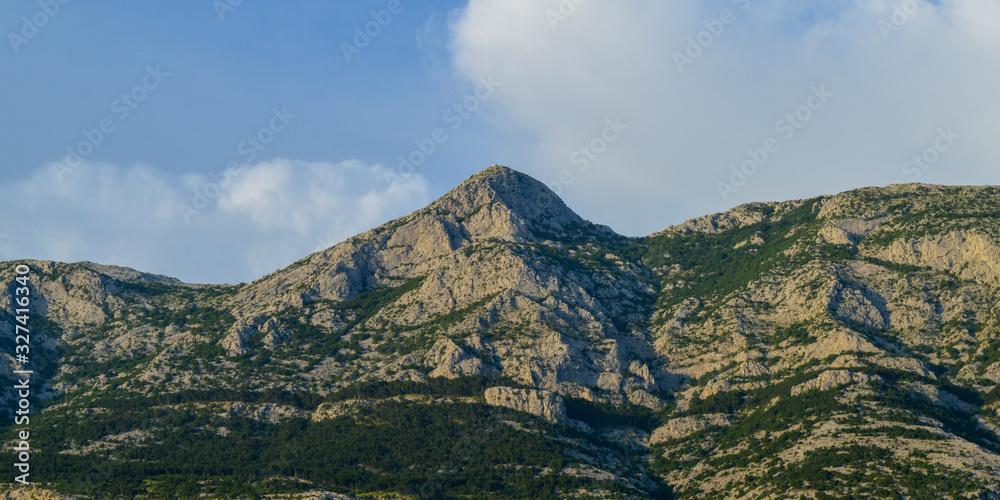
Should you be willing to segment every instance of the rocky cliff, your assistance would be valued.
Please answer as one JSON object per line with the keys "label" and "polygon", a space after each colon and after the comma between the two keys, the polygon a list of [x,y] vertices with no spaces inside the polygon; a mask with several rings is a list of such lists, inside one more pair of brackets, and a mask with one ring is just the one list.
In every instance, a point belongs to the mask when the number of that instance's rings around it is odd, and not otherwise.
{"label": "rocky cliff", "polygon": [[[645,238],[627,238],[578,217],[541,183],[503,166],[480,172],[426,208],[362,234],[245,286],[203,286],[108,266],[27,261],[0,264],[0,275],[11,284],[17,263],[32,267],[33,366],[38,372],[38,423],[49,435],[36,445],[52,489],[100,497],[111,485],[124,497],[181,489],[199,494],[390,494],[401,497],[540,498],[570,497],[685,498],[961,498],[997,494],[1000,474],[1000,352],[996,305],[1000,288],[1000,189],[899,184],[783,203],[756,203],[686,222]],[[8,311],[0,322],[4,350],[0,376],[12,378],[13,319]],[[196,438],[212,444],[225,457],[217,468],[186,442]],[[0,291],[9,305],[13,287]]]}

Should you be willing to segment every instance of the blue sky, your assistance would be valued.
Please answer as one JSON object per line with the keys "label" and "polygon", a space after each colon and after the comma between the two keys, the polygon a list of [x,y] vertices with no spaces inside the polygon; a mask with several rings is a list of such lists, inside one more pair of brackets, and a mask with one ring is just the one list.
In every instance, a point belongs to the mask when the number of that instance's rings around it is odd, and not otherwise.
{"label": "blue sky", "polygon": [[[279,5],[247,1],[219,18],[211,1],[156,3],[114,2],[68,3],[38,35],[18,49],[0,51],[4,68],[2,112],[18,119],[4,120],[0,128],[4,143],[0,156],[2,166],[38,166],[58,158],[67,144],[78,140],[82,128],[91,127],[108,114],[113,100],[139,82],[147,66],[159,67],[170,76],[89,160],[127,165],[140,162],[173,172],[215,170],[227,164],[241,138],[258,129],[273,107],[286,107],[297,116],[295,129],[271,145],[266,156],[313,160],[356,158],[385,163],[406,151],[411,139],[435,127],[441,111],[464,94],[467,85],[452,70],[447,52],[449,14],[462,6],[460,2],[433,2],[433,6],[403,0],[402,9],[367,47],[348,64],[339,44],[353,41],[356,29],[371,21],[371,10],[385,10],[388,2],[285,2]],[[503,134],[474,122],[461,142],[442,152],[441,165],[469,159],[489,162],[503,143]],[[19,31],[22,16],[30,17],[40,9],[35,2],[8,2],[0,10],[4,31]],[[1,178],[11,181],[24,173],[20,168],[4,168]],[[443,175],[440,182],[453,182],[462,175]]]}
{"label": "blue sky", "polygon": [[[0,190],[7,201],[0,209],[0,260],[28,258],[119,264],[199,282],[246,282],[378,224],[423,206],[473,173],[495,163],[510,165],[551,185],[580,215],[630,235],[644,235],[690,218],[748,202],[814,196],[863,186],[915,181],[946,184],[998,184],[999,50],[1000,3],[995,0],[905,1],[832,0],[806,3],[781,0],[716,0],[705,2],[565,0],[375,1],[345,2],[244,2],[217,12],[237,0],[157,2],[34,0],[0,5],[0,114]],[[420,160],[411,175],[401,176],[399,156]],[[344,43],[362,46],[345,57]]]}

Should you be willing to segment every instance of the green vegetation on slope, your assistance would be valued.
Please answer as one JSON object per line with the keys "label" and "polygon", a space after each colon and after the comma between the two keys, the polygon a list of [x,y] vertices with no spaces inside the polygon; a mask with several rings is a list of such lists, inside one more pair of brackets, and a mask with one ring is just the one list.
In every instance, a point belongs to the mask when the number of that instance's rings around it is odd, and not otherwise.
{"label": "green vegetation on slope", "polygon": [[[383,401],[375,405],[358,405],[351,414],[318,421],[290,417],[276,425],[239,416],[219,417],[219,408],[182,402],[189,398],[168,395],[160,398],[97,399],[83,406],[43,415],[33,423],[38,435],[32,447],[49,452],[33,455],[33,478],[56,484],[63,492],[92,495],[96,498],[127,498],[145,494],[152,498],[192,497],[203,493],[224,498],[258,498],[263,494],[296,492],[319,488],[355,494],[382,491],[429,495],[434,498],[510,499],[552,499],[581,488],[606,490],[615,494],[648,495],[623,484],[551,473],[577,462],[587,450],[559,439],[557,429],[518,413],[474,403],[430,404]],[[106,449],[85,454],[52,453],[67,446],[81,447],[128,432],[138,441],[118,440],[128,446],[116,446],[113,438]],[[304,407],[316,402],[298,401]],[[276,399],[261,395],[260,400]]]}
{"label": "green vegetation on slope", "polygon": [[[682,271],[680,275],[667,274],[664,279],[685,281],[684,287],[662,294],[657,306],[658,310],[667,310],[689,297],[724,297],[742,288],[774,267],[802,264],[812,259],[837,259],[854,257],[854,249],[830,244],[819,248],[816,253],[801,253],[789,255],[789,251],[798,243],[815,237],[817,227],[818,199],[812,199],[779,216],[774,216],[774,208],[769,206],[763,208],[764,220],[758,223],[728,229],[717,234],[691,233],[680,235],[670,234],[647,238],[643,247],[645,264],[653,268],[677,265]],[[764,242],[758,246],[747,242],[754,237],[760,237]]]}

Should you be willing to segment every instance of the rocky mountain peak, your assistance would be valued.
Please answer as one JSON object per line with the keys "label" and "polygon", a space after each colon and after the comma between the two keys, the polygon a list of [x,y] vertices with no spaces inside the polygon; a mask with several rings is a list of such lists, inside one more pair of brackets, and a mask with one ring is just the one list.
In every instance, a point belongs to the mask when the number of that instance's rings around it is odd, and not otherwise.
{"label": "rocky mountain peak", "polygon": [[308,257],[290,267],[261,279],[241,291],[236,300],[242,310],[253,311],[263,308],[284,309],[323,299],[346,300],[364,291],[398,284],[398,279],[410,279],[455,266],[455,259],[467,259],[481,243],[490,246],[497,242],[520,243],[536,243],[546,241],[599,241],[618,237],[611,229],[585,220],[571,210],[543,183],[527,175],[504,166],[494,165],[469,178],[425,208],[389,222]]}
{"label": "rocky mountain peak", "polygon": [[[13,304],[18,264],[32,266],[31,365],[33,371],[32,446],[60,459],[38,461],[38,475],[72,493],[82,471],[107,469],[101,491],[119,491],[123,497],[171,498],[180,490],[202,498],[234,486],[220,470],[260,470],[235,493],[282,491],[287,484],[320,492],[282,495],[287,498],[346,498],[325,490],[360,492],[360,498],[397,498],[413,490],[415,473],[434,479],[441,497],[536,498],[536,491],[555,491],[562,496],[641,498],[1000,498],[1000,192],[1000,188],[912,185],[862,189],[812,199],[750,204],[690,221],[644,238],[627,239],[577,217],[541,183],[506,167],[494,166],[473,176],[433,204],[313,255],[244,287],[191,285],[112,266],[34,262],[0,262],[0,303]],[[0,312],[0,400],[6,410],[16,408],[18,315]],[[199,471],[179,484],[169,469]],[[299,457],[283,466],[268,460],[285,453]],[[339,457],[322,467],[309,457]],[[517,490],[496,490],[500,484],[524,484]],[[204,447],[174,446],[197,439]],[[0,498],[12,498],[0,483]]]}
{"label": "rocky mountain peak", "polygon": [[472,238],[489,237],[511,240],[532,240],[583,232],[597,231],[610,233],[609,229],[589,223],[567,207],[558,196],[543,183],[525,174],[501,165],[494,165],[469,178],[427,208],[433,214],[451,214],[458,219]]}

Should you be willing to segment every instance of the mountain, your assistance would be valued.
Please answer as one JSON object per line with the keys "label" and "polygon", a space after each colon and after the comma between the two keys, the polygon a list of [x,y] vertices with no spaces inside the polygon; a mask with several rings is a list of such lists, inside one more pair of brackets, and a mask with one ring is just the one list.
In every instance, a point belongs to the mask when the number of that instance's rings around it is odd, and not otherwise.
{"label": "mountain", "polygon": [[[243,286],[194,285],[118,267],[31,261],[0,263],[5,305],[16,297],[16,266],[31,267],[31,362],[23,367],[13,359],[16,317],[7,309],[0,320],[4,408],[17,408],[14,369],[33,368],[31,434],[33,491],[0,485],[4,499],[42,495],[111,498],[265,497],[279,498],[1000,498],[1000,338],[996,305],[1000,296],[1000,188],[897,185],[780,203],[755,203],[692,220],[644,238],[628,238],[578,217],[542,183],[506,167],[493,166],[470,178],[432,204]],[[4,419],[6,440],[13,442],[20,427]]]}

